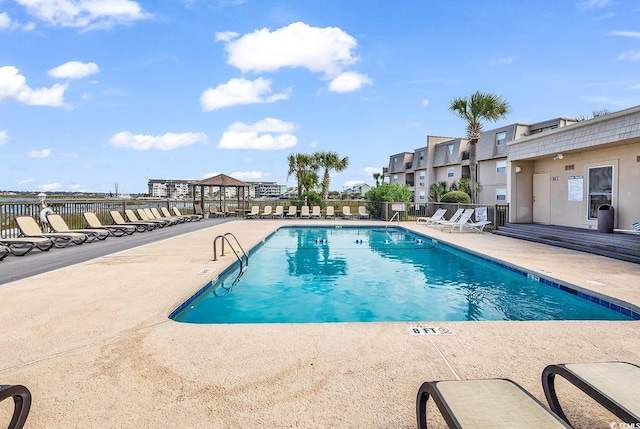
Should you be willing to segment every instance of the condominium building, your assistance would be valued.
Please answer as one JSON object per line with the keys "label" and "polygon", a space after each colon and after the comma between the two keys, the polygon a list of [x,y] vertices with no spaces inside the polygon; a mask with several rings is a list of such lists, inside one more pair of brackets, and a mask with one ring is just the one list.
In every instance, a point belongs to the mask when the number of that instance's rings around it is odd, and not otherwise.
{"label": "condominium building", "polygon": [[187,198],[193,196],[191,195],[192,185],[197,181],[193,180],[168,179],[148,179],[148,193],[150,197],[165,198]]}

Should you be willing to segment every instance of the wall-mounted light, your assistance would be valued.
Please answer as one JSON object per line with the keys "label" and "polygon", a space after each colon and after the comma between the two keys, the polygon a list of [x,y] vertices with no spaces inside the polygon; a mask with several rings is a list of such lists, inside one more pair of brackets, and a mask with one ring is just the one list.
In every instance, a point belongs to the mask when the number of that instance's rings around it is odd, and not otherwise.
{"label": "wall-mounted light", "polygon": [[520,166],[516,166],[515,168],[515,172],[518,173],[520,173],[522,171],[522,167]]}
{"label": "wall-mounted light", "polygon": [[562,160],[563,158],[563,154],[561,153],[558,154],[557,153],[553,159],[556,160]]}

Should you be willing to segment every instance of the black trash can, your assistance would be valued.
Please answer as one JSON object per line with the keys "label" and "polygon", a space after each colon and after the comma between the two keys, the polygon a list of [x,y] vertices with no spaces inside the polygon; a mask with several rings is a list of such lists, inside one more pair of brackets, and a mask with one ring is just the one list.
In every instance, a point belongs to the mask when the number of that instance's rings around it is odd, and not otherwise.
{"label": "black trash can", "polygon": [[614,207],[608,204],[603,204],[598,207],[597,229],[599,233],[613,233],[614,227]]}

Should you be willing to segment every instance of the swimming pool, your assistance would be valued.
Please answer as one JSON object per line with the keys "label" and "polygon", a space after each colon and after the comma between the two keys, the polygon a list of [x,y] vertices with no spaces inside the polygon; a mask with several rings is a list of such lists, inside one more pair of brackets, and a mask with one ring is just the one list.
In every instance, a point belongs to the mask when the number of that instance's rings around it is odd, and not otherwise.
{"label": "swimming pool", "polygon": [[252,251],[247,269],[241,274],[237,263],[174,311],[170,317],[177,321],[191,323],[310,323],[333,322],[428,321],[507,320],[632,320],[640,318],[637,311],[567,286],[479,257],[401,228],[333,227],[281,227]]}

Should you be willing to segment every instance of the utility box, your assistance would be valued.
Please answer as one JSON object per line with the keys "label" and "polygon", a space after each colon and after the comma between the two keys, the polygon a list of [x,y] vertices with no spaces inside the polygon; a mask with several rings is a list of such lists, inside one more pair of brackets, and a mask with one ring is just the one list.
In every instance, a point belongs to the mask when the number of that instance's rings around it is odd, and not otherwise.
{"label": "utility box", "polygon": [[604,204],[598,207],[597,229],[599,233],[613,233],[614,227],[614,207],[608,204]]}

